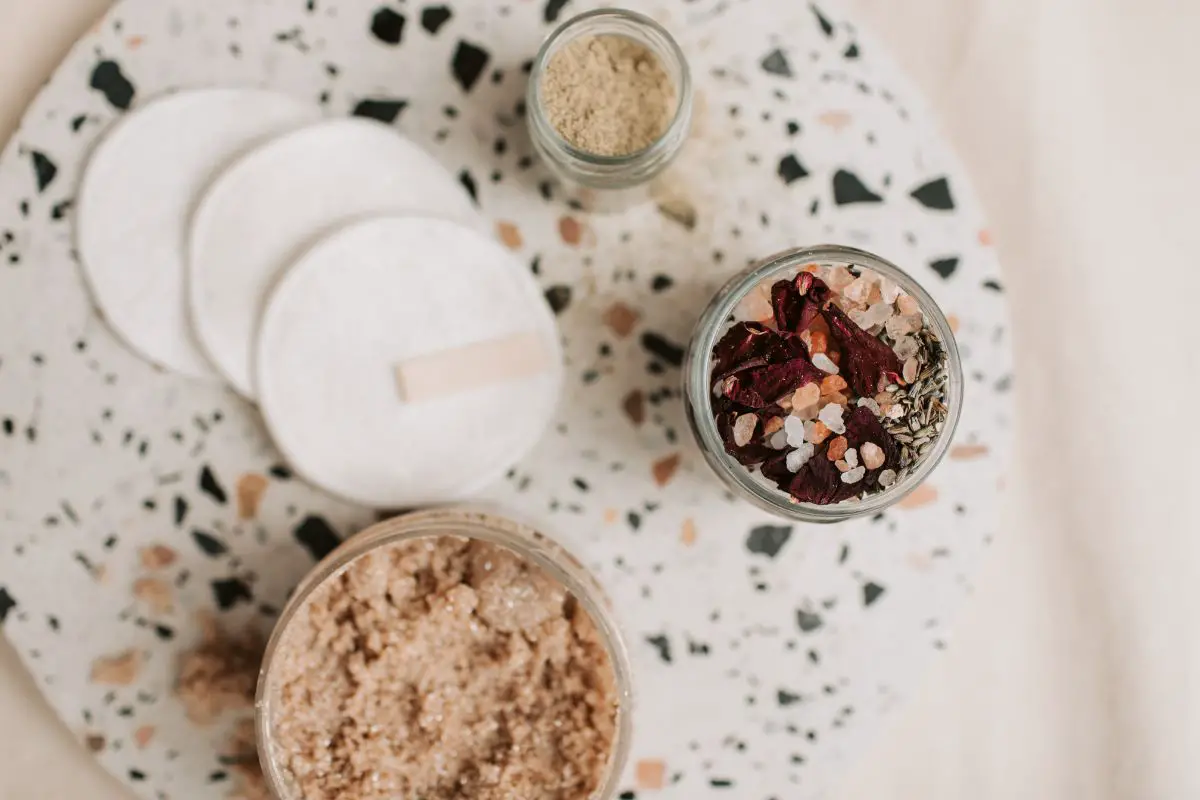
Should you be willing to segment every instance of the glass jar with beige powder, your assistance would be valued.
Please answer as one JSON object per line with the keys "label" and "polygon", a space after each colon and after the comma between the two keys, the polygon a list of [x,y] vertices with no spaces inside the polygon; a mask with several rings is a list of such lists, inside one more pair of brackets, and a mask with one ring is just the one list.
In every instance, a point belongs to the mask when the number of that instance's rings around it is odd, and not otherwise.
{"label": "glass jar with beige powder", "polygon": [[677,156],[689,135],[692,117],[692,86],[685,55],[664,27],[642,14],[621,9],[602,9],[578,15],[559,26],[545,41],[534,60],[527,91],[528,122],[534,146],[559,177],[583,190],[585,206],[602,210],[627,206],[649,198],[648,183],[663,172]]}
{"label": "glass jar with beige powder", "polygon": [[601,588],[587,570],[565,550],[533,528],[490,513],[455,509],[415,513],[376,524],[350,539],[319,563],[293,593],[268,644],[258,682],[256,721],[259,755],[268,786],[280,800],[389,800],[402,796],[434,800],[537,797],[549,800],[608,800],[615,797],[631,739],[632,694],[628,656]]}

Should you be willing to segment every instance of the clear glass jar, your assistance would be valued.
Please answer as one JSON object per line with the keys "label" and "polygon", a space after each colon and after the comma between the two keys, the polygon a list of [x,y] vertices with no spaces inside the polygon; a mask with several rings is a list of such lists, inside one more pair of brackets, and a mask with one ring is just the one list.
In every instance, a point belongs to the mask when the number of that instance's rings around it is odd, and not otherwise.
{"label": "clear glass jar", "polygon": [[380,522],[351,537],[323,559],[300,582],[282,612],[268,642],[258,678],[255,709],[256,733],[260,763],[271,793],[282,800],[300,800],[276,752],[273,722],[279,703],[274,685],[273,665],[285,631],[297,612],[317,588],[341,573],[359,557],[374,550],[408,540],[436,536],[455,536],[481,540],[509,549],[522,558],[531,561],[564,586],[592,618],[612,664],[618,695],[616,730],[605,779],[589,800],[610,800],[617,795],[621,775],[629,755],[632,733],[633,690],[628,652],[605,593],[592,574],[563,547],[529,525],[480,509],[455,508],[412,513]]}
{"label": "clear glass jar", "polygon": [[[722,286],[701,316],[690,339],[684,367],[684,396],[689,425],[710,467],[731,491],[762,509],[779,516],[803,522],[835,522],[884,510],[913,491],[939,463],[948,449],[961,413],[964,385],[960,356],[948,320],[929,294],[914,279],[896,265],[866,251],[839,245],[819,245],[785,251],[751,265]],[[760,479],[726,452],[714,419],[710,381],[713,347],[731,324],[732,315],[739,302],[761,283],[795,276],[807,263],[867,268],[895,282],[917,302],[922,313],[946,351],[948,378],[945,401],[948,411],[942,430],[923,457],[897,483],[863,500],[824,505],[797,502],[785,492]]]}
{"label": "clear glass jar", "polygon": [[[686,141],[691,127],[693,102],[691,77],[686,59],[678,44],[662,26],[643,14],[622,9],[599,9],[581,14],[561,24],[544,42],[534,59],[527,88],[528,125],[535,149],[560,178],[572,186],[581,189],[585,206],[592,210],[610,210],[627,206],[650,199],[649,182],[665,170],[678,154]],[[619,35],[644,45],[656,55],[675,85],[677,106],[672,121],[659,139],[643,150],[620,156],[604,156],[580,150],[565,140],[553,126],[546,114],[542,93],[542,79],[549,61],[561,47],[580,36]]]}

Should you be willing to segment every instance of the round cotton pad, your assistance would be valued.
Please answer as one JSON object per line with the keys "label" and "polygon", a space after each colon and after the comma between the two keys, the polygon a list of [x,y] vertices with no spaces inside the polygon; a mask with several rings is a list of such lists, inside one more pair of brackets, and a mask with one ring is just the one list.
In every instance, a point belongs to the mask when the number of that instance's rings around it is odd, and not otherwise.
{"label": "round cotton pad", "polygon": [[298,473],[334,494],[371,506],[397,508],[462,499],[498,478],[531,448],[554,414],[561,383],[562,352],[553,315],[525,266],[489,237],[445,220],[387,217],[357,222],[318,243],[280,279],[263,315],[255,359],[260,408],[277,445]]}
{"label": "round cotton pad", "polygon": [[285,95],[258,89],[203,89],[170,95],[152,102],[117,123],[97,147],[87,165],[78,194],[76,239],[85,274],[97,304],[114,330],[133,350],[156,364],[192,377],[220,379],[193,338],[185,301],[186,231],[194,205],[219,168],[243,151],[269,137],[319,118],[320,109]]}
{"label": "round cotton pad", "polygon": [[345,119],[323,122],[278,139],[250,153],[223,174],[204,197],[192,222],[190,292],[193,320],[199,340],[214,363],[240,394],[253,399],[252,348],[265,298],[284,267],[321,236],[350,221],[378,213],[420,213],[478,225],[478,216],[464,188],[429,155],[387,126],[369,120]]}

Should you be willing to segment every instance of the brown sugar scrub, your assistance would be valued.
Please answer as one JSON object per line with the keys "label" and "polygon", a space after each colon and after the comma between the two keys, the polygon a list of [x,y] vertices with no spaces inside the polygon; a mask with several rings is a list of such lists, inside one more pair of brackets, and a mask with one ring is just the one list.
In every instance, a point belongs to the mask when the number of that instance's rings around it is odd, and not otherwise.
{"label": "brown sugar scrub", "polygon": [[644,150],[661,138],[674,118],[677,106],[677,87],[659,59],[648,46],[616,33],[580,37],[566,43],[550,58],[542,77],[541,91],[546,115],[554,129],[575,148],[593,154],[612,157],[623,156]]}
{"label": "brown sugar scrub", "polygon": [[548,800],[590,800],[610,791],[622,734],[622,687],[608,639],[578,597],[542,567],[505,546],[459,535],[423,535],[374,545],[319,582],[282,622],[260,685],[260,749],[281,798],[311,800],[381,800],[402,797],[426,800],[544,798]]}

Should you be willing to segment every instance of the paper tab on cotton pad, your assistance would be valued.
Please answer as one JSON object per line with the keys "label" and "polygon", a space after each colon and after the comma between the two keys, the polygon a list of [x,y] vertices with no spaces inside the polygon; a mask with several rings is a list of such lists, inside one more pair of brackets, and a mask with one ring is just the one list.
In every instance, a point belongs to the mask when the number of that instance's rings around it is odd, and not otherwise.
{"label": "paper tab on cotton pad", "polygon": [[422,214],[479,226],[479,216],[462,186],[427,153],[389,127],[370,120],[344,119],[323,122],[272,141],[241,159],[218,178],[202,200],[192,225],[190,255],[190,298],[196,332],[207,354],[240,394],[254,398],[251,353],[262,309],[272,285],[289,263],[317,238],[351,221],[375,214]]}
{"label": "paper tab on cotton pad", "polygon": [[[271,294],[262,319],[255,360],[260,409],[277,446],[297,473],[334,494],[372,506],[397,508],[465,499],[500,477],[534,444],[553,419],[562,378],[561,346],[553,314],[527,268],[493,238],[446,220],[388,217],[354,223],[320,241],[287,270]],[[414,377],[415,402],[403,402],[397,392],[396,365]],[[473,372],[462,380],[437,374],[436,363],[450,355],[458,370]]]}
{"label": "paper tab on cotton pad", "polygon": [[536,332],[523,332],[492,340],[472,343],[455,349],[415,356],[395,366],[397,385],[402,401],[410,403],[427,402],[460,392],[535,376],[549,368],[549,359],[543,338]]}
{"label": "paper tab on cotton pad", "polygon": [[320,118],[319,108],[288,96],[259,89],[203,89],[164,96],[123,118],[103,138],[88,161],[79,190],[76,212],[76,239],[84,272],[97,304],[115,333],[147,360],[190,377],[220,379],[195,342],[187,316],[185,297],[185,244],[190,215],[204,188],[227,162],[263,140]]}

